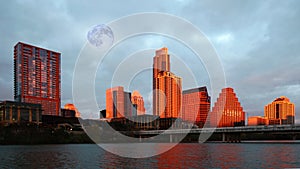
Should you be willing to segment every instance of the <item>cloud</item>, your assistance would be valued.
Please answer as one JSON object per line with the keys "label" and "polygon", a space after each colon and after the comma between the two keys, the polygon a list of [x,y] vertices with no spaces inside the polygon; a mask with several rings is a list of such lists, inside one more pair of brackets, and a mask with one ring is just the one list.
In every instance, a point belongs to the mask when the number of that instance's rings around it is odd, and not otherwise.
{"label": "cloud", "polygon": [[227,43],[231,41],[232,39],[233,41],[233,36],[229,33],[224,33],[226,34],[222,34],[216,37],[216,41],[219,43]]}
{"label": "cloud", "polygon": [[[299,113],[300,107],[299,90],[300,80],[299,76],[300,68],[299,46],[300,42],[300,23],[298,22],[300,14],[299,1],[295,0],[279,1],[280,2],[251,0],[239,1],[234,0],[220,1],[211,0],[197,1],[186,1],[178,0],[175,5],[170,5],[174,1],[147,1],[142,4],[138,1],[131,0],[124,2],[116,2],[90,1],[86,4],[79,1],[0,1],[0,35],[1,39],[0,52],[1,59],[0,64],[0,100],[13,99],[13,75],[12,71],[13,61],[13,46],[19,41],[25,42],[62,53],[61,67],[62,85],[62,105],[72,101],[72,82],[74,66],[82,48],[86,42],[86,34],[94,25],[111,22],[117,18],[140,12],[166,12],[188,20],[200,29],[210,40],[215,47],[224,67],[228,85],[234,88],[242,105],[249,115],[263,115],[263,106],[281,95],[287,95],[296,105],[297,119],[300,119]],[[96,91],[100,105],[105,105],[104,91],[110,78],[117,56],[126,55],[145,47],[158,47],[158,44],[166,43],[176,56],[184,56],[184,61],[190,62],[194,56],[185,48],[175,42],[171,43],[162,38],[151,38],[144,36],[149,41],[143,42],[143,36],[138,40],[120,44],[123,48],[112,54],[113,58],[106,60],[107,65],[101,68],[103,77],[96,79],[98,85]],[[191,63],[190,67],[197,75],[199,83],[209,85],[207,74],[204,69],[200,68],[199,64]],[[175,25],[158,25],[152,24],[158,27],[172,27],[173,31],[179,28]],[[125,27],[121,29],[130,29]]]}

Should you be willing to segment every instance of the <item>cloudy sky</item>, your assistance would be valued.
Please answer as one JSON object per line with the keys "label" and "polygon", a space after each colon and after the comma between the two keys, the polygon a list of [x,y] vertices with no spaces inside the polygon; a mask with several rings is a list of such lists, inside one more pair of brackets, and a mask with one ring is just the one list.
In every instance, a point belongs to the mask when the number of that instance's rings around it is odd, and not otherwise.
{"label": "cloudy sky", "polygon": [[[61,82],[62,88],[62,105],[72,101],[72,78],[75,64],[81,50],[87,42],[87,33],[94,25],[109,23],[122,17],[138,13],[149,12],[159,12],[174,15],[189,21],[205,34],[215,48],[218,54],[224,70],[227,85],[234,88],[244,109],[249,116],[256,115],[263,115],[264,105],[271,102],[277,97],[284,95],[296,104],[296,118],[300,123],[300,75],[300,53],[300,24],[299,20],[300,14],[300,1],[295,0],[277,1],[262,1],[248,0],[240,1],[234,0],[220,1],[176,0],[162,1],[158,0],[148,1],[131,0],[125,1],[91,1],[84,3],[78,0],[66,1],[35,1],[31,0],[25,1],[18,0],[14,1],[0,1],[0,57],[0,100],[13,100],[13,46],[20,41],[60,52],[62,56],[61,62],[62,72]],[[142,54],[149,54],[148,49],[160,48],[165,44],[174,55],[172,62],[176,62],[176,56],[187,58],[192,57],[193,53],[189,51],[181,44],[175,40],[171,40],[165,37],[145,35],[126,40],[108,54],[105,66],[99,68],[98,72],[109,72],[110,63],[118,61],[117,57],[131,55],[136,51],[143,50]],[[95,88],[99,107],[104,108],[105,103],[104,98],[105,90],[109,85],[109,73],[98,73],[95,82],[100,85]],[[192,70],[200,75],[196,77],[199,86],[209,86],[209,80],[202,64]],[[138,76],[131,81],[139,84],[141,92],[144,96],[151,88],[151,81],[140,80]],[[139,75],[151,78],[151,70],[146,70]],[[149,56],[151,62],[154,53]],[[123,29],[130,29],[129,25]]]}

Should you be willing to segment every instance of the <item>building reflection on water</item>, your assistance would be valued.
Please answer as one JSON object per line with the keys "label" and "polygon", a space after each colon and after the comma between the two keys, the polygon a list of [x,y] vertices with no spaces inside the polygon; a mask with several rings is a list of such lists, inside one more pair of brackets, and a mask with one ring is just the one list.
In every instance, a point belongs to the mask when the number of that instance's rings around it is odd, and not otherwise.
{"label": "building reflection on water", "polygon": [[[92,144],[64,145],[30,145],[18,146],[14,145],[8,146],[0,146],[0,157],[1,161],[0,168],[295,168],[300,166],[300,156],[298,155],[300,150],[300,144],[258,143],[224,144],[220,143],[208,143],[203,144],[179,144],[172,149],[164,153],[148,158],[128,158],[119,156],[106,151],[96,145]],[[146,145],[147,149],[158,152],[162,149],[164,149],[170,145],[159,143],[157,144]]]}

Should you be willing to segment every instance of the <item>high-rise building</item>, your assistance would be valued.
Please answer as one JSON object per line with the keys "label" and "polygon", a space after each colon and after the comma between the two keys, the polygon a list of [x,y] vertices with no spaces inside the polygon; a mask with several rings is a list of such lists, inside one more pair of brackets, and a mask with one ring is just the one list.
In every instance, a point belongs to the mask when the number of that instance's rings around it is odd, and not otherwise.
{"label": "high-rise building", "polygon": [[158,107],[159,103],[158,102],[158,96],[160,93],[159,88],[157,82],[157,80],[159,72],[170,71],[170,57],[168,53],[168,49],[164,47],[159,50],[156,51],[156,54],[153,59],[153,115],[155,115],[159,116],[159,112]]}
{"label": "high-rise building", "polygon": [[182,89],[181,78],[177,76],[170,72],[160,72],[157,77],[156,82],[158,84],[158,88],[159,92],[156,92],[157,106],[157,110],[156,115],[159,115],[161,119],[162,118],[178,118],[181,113],[182,97]]}
{"label": "high-rise building", "polygon": [[182,96],[182,119],[186,121],[192,122],[196,124],[200,127],[203,127],[207,119],[208,114],[210,110],[210,97],[208,94],[207,88],[205,87],[201,87],[192,89],[186,90],[184,90]]}
{"label": "high-rise building", "polygon": [[113,118],[126,117],[130,117],[135,114],[134,110],[135,110],[131,102],[131,93],[129,92],[125,92],[123,87],[122,86],[118,86],[106,90],[106,118]]}
{"label": "high-rise building", "polygon": [[210,114],[210,126],[213,127],[227,127],[240,126],[244,126],[245,124],[245,113],[237,97],[232,88],[224,88],[219,95]]}
{"label": "high-rise building", "polygon": [[135,90],[136,91],[133,91],[131,98],[131,100],[132,104],[136,105],[137,115],[141,115],[145,114],[145,111],[144,102],[143,98],[139,92]]}
{"label": "high-rise building", "polygon": [[155,82],[155,81],[158,76],[159,72],[163,71],[164,72],[170,72],[170,57],[168,53],[168,48],[164,47],[156,51],[156,54],[153,59],[153,88],[155,88],[157,86]]}
{"label": "high-rise building", "polygon": [[124,88],[120,86],[116,86],[118,87],[111,88],[106,90],[106,117],[108,118],[112,118],[123,117],[124,115]]}
{"label": "high-rise building", "polygon": [[181,78],[177,76],[170,72],[170,58],[168,53],[168,49],[164,47],[164,48],[160,49],[156,51],[156,55],[153,59],[153,115],[161,116],[159,118],[175,118],[179,117],[181,111],[182,95],[182,85]]}
{"label": "high-rise building", "polygon": [[126,117],[130,117],[134,115],[136,115],[136,109],[137,108],[133,107],[131,100],[131,93],[129,92],[124,92],[124,116]]}
{"label": "high-rise building", "polygon": [[265,106],[264,111],[265,117],[269,120],[269,124],[294,124],[295,114],[295,108],[294,103],[290,102],[290,101],[287,97],[283,96],[277,98],[271,103]]}
{"label": "high-rise building", "polygon": [[42,105],[43,115],[60,115],[61,94],[60,79],[61,74],[60,61],[61,54],[60,53],[38,47],[20,42],[14,46],[14,99],[19,102],[23,102],[40,104]]}

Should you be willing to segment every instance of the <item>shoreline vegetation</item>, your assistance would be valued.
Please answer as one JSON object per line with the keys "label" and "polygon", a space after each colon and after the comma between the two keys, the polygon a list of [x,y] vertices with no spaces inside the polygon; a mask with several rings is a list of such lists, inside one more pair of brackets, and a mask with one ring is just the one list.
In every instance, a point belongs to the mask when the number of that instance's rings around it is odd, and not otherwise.
{"label": "shoreline vegetation", "polygon": [[0,129],[0,145],[24,145],[47,144],[76,144],[89,143],[93,143],[93,141],[88,137],[84,131],[74,131],[72,132],[67,130],[63,128],[57,128],[45,126],[40,126],[32,124],[23,124],[25,125],[13,124],[15,125],[5,126],[1,126]]}
{"label": "shoreline vegetation", "polygon": [[[0,145],[31,145],[54,144],[96,144],[82,129],[77,129],[70,130],[63,127],[57,128],[59,127],[45,126],[38,125],[32,124],[15,124],[7,126],[0,126]],[[258,134],[241,134],[241,143],[265,143],[269,144],[272,143],[300,143],[298,140],[293,140],[291,136],[287,135],[273,135],[265,133],[260,133]],[[179,142],[183,143],[198,143],[199,134],[188,134],[184,139]],[[212,134],[210,138],[205,142],[212,143],[222,143],[222,136],[219,134]],[[125,143],[121,141],[112,140],[108,138],[103,140],[103,143]],[[156,141],[156,143],[169,143],[169,139],[162,139],[164,140]]]}

